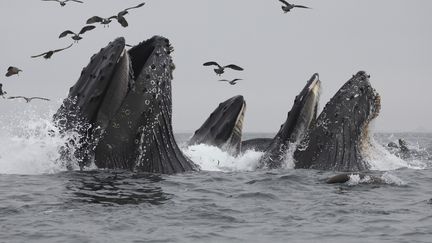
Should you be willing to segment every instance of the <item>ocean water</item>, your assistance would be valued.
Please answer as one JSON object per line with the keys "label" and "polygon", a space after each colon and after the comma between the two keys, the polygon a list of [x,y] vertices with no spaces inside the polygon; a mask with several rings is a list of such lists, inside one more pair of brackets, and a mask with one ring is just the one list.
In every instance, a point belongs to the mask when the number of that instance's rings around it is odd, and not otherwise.
{"label": "ocean water", "polygon": [[[292,161],[288,153],[285,168],[278,170],[254,170],[261,153],[251,150],[238,157],[234,157],[214,147],[201,145],[183,149],[185,154],[202,167],[202,171],[175,175],[161,175],[92,169],[77,171],[73,161],[59,161],[58,149],[69,139],[77,139],[73,133],[64,138],[51,134],[56,129],[50,122],[50,115],[28,114],[24,117],[9,118],[0,125],[0,242],[431,242],[432,230],[432,169],[431,165],[432,143],[432,134],[420,133],[390,134],[374,134],[374,147],[367,156],[374,169],[369,175],[381,178],[380,183],[367,178],[361,179],[353,175],[348,183],[337,185],[328,185],[324,181],[337,173],[312,170],[294,170]],[[383,145],[404,137],[416,153],[411,157],[402,159],[390,153]],[[180,144],[184,143],[191,134],[177,134],[177,139]],[[245,134],[245,139],[256,137],[271,137],[273,134]],[[67,170],[68,165],[76,170]]]}

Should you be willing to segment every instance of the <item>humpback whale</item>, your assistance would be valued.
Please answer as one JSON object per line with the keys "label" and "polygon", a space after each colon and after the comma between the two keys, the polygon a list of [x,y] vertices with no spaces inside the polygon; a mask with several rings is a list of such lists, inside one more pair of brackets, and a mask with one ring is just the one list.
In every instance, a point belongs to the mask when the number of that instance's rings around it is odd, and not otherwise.
{"label": "humpback whale", "polygon": [[367,149],[370,145],[370,140],[368,132],[368,125],[374,118],[378,116],[380,109],[380,96],[372,87],[369,81],[369,76],[365,71],[360,71],[349,80],[342,87],[326,105],[314,124],[308,132],[304,140],[294,153],[295,168],[343,171],[365,171],[370,169],[370,165],[366,161],[364,156]]}
{"label": "humpback whale", "polygon": [[259,167],[261,168],[266,167],[272,169],[281,167],[290,144],[295,143],[302,139],[311,124],[316,120],[321,83],[319,79],[319,75],[315,72],[309,80],[301,92],[295,99],[293,106],[287,117],[285,123],[281,125],[281,128],[265,151],[264,155],[260,158]]}
{"label": "humpback whale", "polygon": [[236,156],[240,152],[241,148],[242,131],[244,116],[246,108],[246,103],[243,96],[239,95],[231,98],[219,104],[219,105],[211,114],[201,127],[197,130],[189,141],[187,145],[204,144],[218,147]]}
{"label": "humpback whale", "polygon": [[[174,138],[172,128],[172,106],[171,83],[174,65],[170,56],[172,49],[168,39],[156,36],[139,44],[126,51],[124,38],[119,38],[110,43],[91,58],[90,63],[83,70],[79,79],[74,86],[70,89],[69,94],[53,118],[63,131],[76,130],[88,139],[83,140],[84,145],[80,149],[80,154],[84,157],[81,166],[85,165],[87,161],[94,160],[95,165],[99,168],[122,169],[147,172],[169,174],[198,170],[198,166],[183,155]],[[81,123],[90,124],[82,129]]]}

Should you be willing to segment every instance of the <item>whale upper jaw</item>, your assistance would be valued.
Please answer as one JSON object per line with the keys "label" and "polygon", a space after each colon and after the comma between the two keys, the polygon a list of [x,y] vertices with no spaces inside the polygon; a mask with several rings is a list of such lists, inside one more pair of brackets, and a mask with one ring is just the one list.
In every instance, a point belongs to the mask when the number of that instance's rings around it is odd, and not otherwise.
{"label": "whale upper jaw", "polygon": [[317,73],[314,73],[298,96],[296,97],[292,108],[288,114],[286,121],[282,124],[280,129],[266,150],[259,163],[260,168],[266,167],[269,168],[278,168],[282,166],[287,151],[290,145],[301,140],[309,128],[314,122],[316,118],[321,87],[321,82]]}
{"label": "whale upper jaw", "polygon": [[187,145],[204,144],[218,147],[236,156],[240,151],[241,147],[242,131],[245,111],[246,109],[246,103],[243,96],[239,95],[231,98],[219,104],[219,105],[211,114],[201,127],[197,130],[189,141]]}
{"label": "whale upper jaw", "polygon": [[327,104],[318,118],[315,124],[308,133],[306,138],[294,154],[295,164],[295,168],[308,168],[324,170],[347,171],[365,171],[370,169],[370,165],[366,161],[367,149],[370,145],[369,130],[368,128],[371,121],[378,116],[380,109],[380,96],[372,87],[369,81],[369,76],[364,71],[360,71],[349,80],[342,87]]}

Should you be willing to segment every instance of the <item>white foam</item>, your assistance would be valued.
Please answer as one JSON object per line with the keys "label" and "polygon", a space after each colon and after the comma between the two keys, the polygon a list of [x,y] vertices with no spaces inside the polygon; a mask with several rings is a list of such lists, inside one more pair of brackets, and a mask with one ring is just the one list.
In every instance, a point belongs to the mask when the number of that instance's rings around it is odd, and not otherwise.
{"label": "white foam", "polygon": [[362,178],[359,174],[353,174],[349,175],[349,180],[347,183],[348,185],[353,186],[361,184],[366,184],[373,183],[377,182],[386,184],[400,186],[406,185],[406,183],[402,180],[389,172],[386,172],[377,178],[372,176],[366,175]]}
{"label": "white foam", "polygon": [[394,170],[402,168],[420,169],[424,169],[427,165],[423,162],[418,160],[406,161],[391,153],[380,144],[371,136],[370,145],[367,150],[367,153],[365,158],[367,162],[371,165],[371,169],[374,170],[385,171]]}
{"label": "white foam", "polygon": [[183,148],[183,152],[193,161],[200,166],[202,170],[211,171],[222,171],[226,172],[233,171],[252,171],[256,169],[259,159],[263,153],[252,150],[249,150],[242,154],[236,157],[231,155],[227,152],[223,151],[217,147],[203,144],[186,147],[188,148]]}
{"label": "white foam", "polygon": [[369,183],[373,182],[372,181],[372,179],[369,175],[368,177],[367,175],[362,178],[361,177],[359,174],[352,174],[350,175],[349,176],[349,181],[346,183],[351,186],[352,186],[360,184]]}
{"label": "white foam", "polygon": [[59,148],[72,139],[77,139],[77,134],[69,134],[65,136],[60,136],[57,128],[52,121],[52,116],[53,112],[48,112],[42,115],[34,111],[28,109],[9,117],[3,117],[1,127],[0,138],[0,174],[36,174],[55,173],[66,170],[66,164],[60,161]]}
{"label": "white foam", "polygon": [[387,184],[391,184],[401,186],[406,185],[406,182],[405,182],[396,176],[392,174],[389,172],[385,172],[381,177],[382,180]]}

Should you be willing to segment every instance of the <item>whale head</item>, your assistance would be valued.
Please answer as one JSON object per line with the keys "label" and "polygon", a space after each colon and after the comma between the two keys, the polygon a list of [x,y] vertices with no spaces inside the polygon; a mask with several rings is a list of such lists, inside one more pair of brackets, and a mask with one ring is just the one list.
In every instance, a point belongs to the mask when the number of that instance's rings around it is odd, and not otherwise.
{"label": "whale head", "polygon": [[191,145],[200,144],[205,144],[219,147],[224,150],[236,155],[240,152],[241,141],[242,137],[242,131],[245,109],[246,111],[246,103],[242,95],[237,95],[219,104],[219,106],[215,109],[204,123],[194,134],[187,144]]}
{"label": "whale head", "polygon": [[369,76],[365,71],[360,71],[349,80],[342,87],[326,105],[313,127],[309,131],[306,138],[294,153],[295,165],[296,168],[308,168],[324,170],[347,171],[361,171],[368,170],[370,166],[365,159],[367,149],[370,145],[369,141],[369,125],[372,120],[378,116],[380,109],[380,96],[372,87],[369,81]]}
{"label": "whale head", "polygon": [[280,129],[260,160],[259,167],[277,168],[281,166],[285,158],[286,153],[290,145],[302,139],[309,128],[314,122],[316,118],[321,87],[321,82],[317,73],[316,73],[307,81],[306,85],[295,99],[292,109],[288,113],[286,121],[282,124]]}
{"label": "whale head", "polygon": [[196,169],[195,165],[181,153],[174,139],[172,128],[172,104],[171,83],[174,66],[170,55],[172,48],[167,38],[156,36],[142,42],[128,50],[125,49],[125,40],[121,38],[116,39],[91,58],[90,63],[84,68],[78,81],[70,90],[69,94],[54,117],[64,130],[75,129],[77,123],[84,122],[90,124],[91,128],[79,132],[85,135],[90,134],[92,138],[86,144],[84,154],[89,154],[99,168],[129,169],[133,170],[168,174],[187,171]]}

